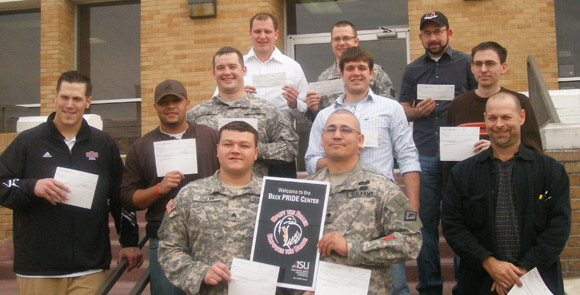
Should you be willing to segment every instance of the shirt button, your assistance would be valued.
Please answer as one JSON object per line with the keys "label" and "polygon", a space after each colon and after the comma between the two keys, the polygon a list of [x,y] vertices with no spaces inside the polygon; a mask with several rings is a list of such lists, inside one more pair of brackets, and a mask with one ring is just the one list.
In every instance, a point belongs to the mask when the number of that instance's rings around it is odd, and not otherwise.
{"label": "shirt button", "polygon": [[438,135],[438,132],[435,132],[436,135]]}
{"label": "shirt button", "polygon": [[436,75],[436,78],[439,78],[439,75]]}
{"label": "shirt button", "polygon": [[438,120],[438,117],[434,117],[435,120]]}

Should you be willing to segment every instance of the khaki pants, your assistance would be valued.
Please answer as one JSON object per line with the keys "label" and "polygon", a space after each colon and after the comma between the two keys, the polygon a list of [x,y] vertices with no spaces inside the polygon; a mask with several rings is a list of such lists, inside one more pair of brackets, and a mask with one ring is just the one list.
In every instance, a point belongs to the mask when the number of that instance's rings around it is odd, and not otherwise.
{"label": "khaki pants", "polygon": [[105,279],[105,272],[101,271],[96,273],[80,277],[62,278],[26,278],[17,276],[18,289],[20,295],[94,295],[104,281]]}

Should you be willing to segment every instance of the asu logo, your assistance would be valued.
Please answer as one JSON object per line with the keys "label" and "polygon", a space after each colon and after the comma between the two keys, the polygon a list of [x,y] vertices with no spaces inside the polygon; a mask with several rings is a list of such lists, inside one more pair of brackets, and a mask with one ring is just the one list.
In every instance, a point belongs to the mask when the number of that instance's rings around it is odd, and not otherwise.
{"label": "asu logo", "polygon": [[268,234],[267,238],[270,245],[275,251],[281,254],[291,255],[300,251],[305,246],[309,239],[303,237],[303,228],[308,227],[308,222],[300,211],[290,210],[283,210],[278,213],[269,220],[275,224],[272,233]]}
{"label": "asu logo", "polygon": [[91,152],[86,152],[86,157],[90,160],[96,160],[98,157],[98,152],[90,151]]}

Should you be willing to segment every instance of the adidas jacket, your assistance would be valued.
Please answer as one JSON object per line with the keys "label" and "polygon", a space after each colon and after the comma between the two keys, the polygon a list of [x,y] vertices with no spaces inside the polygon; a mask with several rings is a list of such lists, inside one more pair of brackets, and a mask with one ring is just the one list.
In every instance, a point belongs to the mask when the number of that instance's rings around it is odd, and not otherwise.
{"label": "adidas jacket", "polygon": [[[8,147],[0,157],[0,205],[13,209],[14,270],[19,275],[61,275],[95,269],[108,269],[111,261],[111,249],[109,237],[108,212],[113,216],[121,244],[125,247],[137,245],[138,235],[134,214],[122,214],[119,191],[123,166],[117,147],[109,135],[89,126],[84,119],[71,152],[65,143],[64,138],[53,124],[54,113],[48,117],[47,122],[21,133]],[[37,180],[45,178],[53,178],[58,166],[100,175],[91,210],[62,204],[52,205],[47,201],[34,195],[34,190]]]}

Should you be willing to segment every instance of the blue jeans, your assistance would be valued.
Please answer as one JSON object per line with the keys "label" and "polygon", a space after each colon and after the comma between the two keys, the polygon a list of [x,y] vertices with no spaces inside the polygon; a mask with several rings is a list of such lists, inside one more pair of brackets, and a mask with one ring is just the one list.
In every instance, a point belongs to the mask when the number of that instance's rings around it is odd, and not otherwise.
{"label": "blue jeans", "polygon": [[400,263],[391,265],[390,268],[391,272],[392,282],[391,295],[409,295],[410,291],[406,281],[405,262]]}
{"label": "blue jeans", "polygon": [[423,244],[417,259],[419,282],[416,288],[420,294],[432,294],[441,295],[443,287],[443,279],[441,275],[441,270],[439,246],[439,236],[438,227],[440,220],[440,215],[442,180],[442,165],[438,156],[432,157],[419,155],[419,161],[421,166],[420,183],[420,206],[419,215],[423,225],[421,231],[423,239]]}
{"label": "blue jeans", "polygon": [[185,292],[171,284],[165,275],[158,260],[158,248],[159,238],[151,238],[149,242],[149,259],[150,281],[151,284],[150,289],[152,295],[185,295]]}

